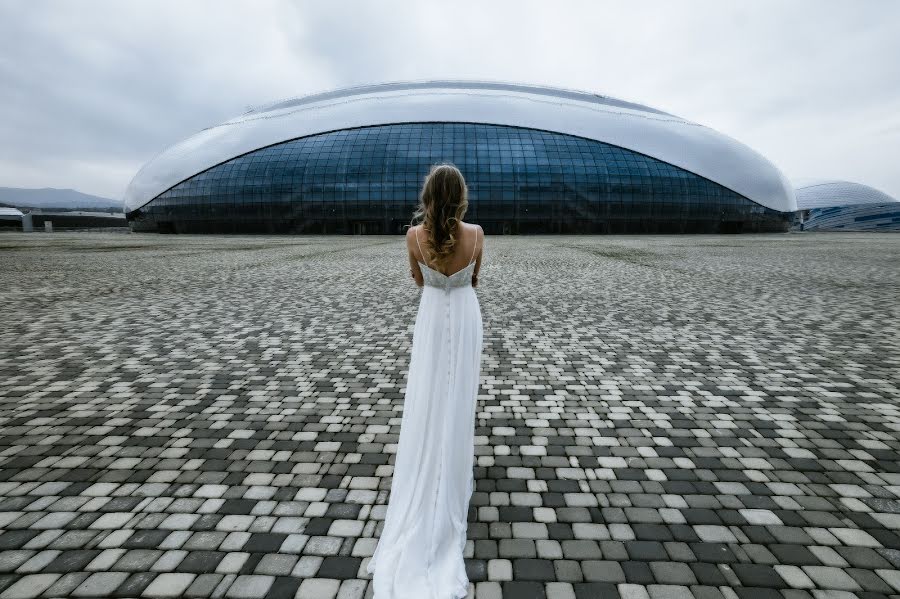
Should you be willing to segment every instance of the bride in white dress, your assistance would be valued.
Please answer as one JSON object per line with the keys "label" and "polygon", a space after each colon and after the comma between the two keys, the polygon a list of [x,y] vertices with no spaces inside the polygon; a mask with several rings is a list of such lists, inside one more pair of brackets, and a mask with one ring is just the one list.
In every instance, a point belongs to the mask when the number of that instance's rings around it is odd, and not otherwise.
{"label": "bride in white dress", "polygon": [[461,221],[468,205],[466,184],[460,171],[451,164],[434,165],[426,178],[414,220],[422,219],[422,224],[408,229],[407,242],[412,277],[422,289],[414,329],[405,397],[387,511],[377,547],[366,568],[373,577],[374,599],[459,599],[467,595],[469,585],[463,555],[466,540],[468,504],[474,488],[474,427],[482,352],[482,315],[475,289],[483,251],[483,231],[480,226]]}

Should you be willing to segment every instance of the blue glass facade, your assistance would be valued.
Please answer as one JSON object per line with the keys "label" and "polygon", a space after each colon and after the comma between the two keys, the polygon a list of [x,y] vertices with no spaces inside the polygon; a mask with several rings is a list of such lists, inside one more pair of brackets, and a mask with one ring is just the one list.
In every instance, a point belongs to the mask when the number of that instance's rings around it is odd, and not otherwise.
{"label": "blue glass facade", "polygon": [[410,222],[424,178],[432,164],[445,161],[455,163],[466,177],[470,194],[466,221],[480,223],[487,234],[512,233],[697,233],[787,231],[792,213],[768,209],[714,182],[664,162],[610,144],[562,134],[518,127],[464,123],[406,123],[346,129],[295,139],[238,156],[183,181],[127,216],[134,230],[170,232],[303,233],[402,233]]}

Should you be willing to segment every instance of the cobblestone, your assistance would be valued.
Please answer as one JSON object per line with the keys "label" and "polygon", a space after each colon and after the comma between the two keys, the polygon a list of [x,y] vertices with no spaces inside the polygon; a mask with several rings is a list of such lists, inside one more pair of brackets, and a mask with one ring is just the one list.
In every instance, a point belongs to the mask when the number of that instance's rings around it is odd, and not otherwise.
{"label": "cobblestone", "polygon": [[[475,478],[465,555],[471,597],[478,599],[560,598],[776,599],[900,598],[900,235],[802,233],[728,236],[488,237],[478,289],[485,324],[484,357],[476,417]],[[366,567],[380,533],[389,494],[418,292],[409,275],[401,237],[223,237],[80,233],[0,234],[0,589],[0,597],[263,597],[372,599]]]}

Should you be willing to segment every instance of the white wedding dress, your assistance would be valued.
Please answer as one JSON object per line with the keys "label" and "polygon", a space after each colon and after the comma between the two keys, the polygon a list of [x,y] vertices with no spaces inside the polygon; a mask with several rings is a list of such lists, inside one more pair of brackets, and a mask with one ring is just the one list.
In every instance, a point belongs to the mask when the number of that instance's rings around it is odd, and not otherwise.
{"label": "white wedding dress", "polygon": [[373,577],[374,599],[459,599],[467,595],[469,582],[465,570],[463,555],[466,539],[468,505],[474,486],[474,425],[482,352],[482,315],[475,289],[471,284],[475,252],[467,267],[448,276],[421,263],[424,281],[414,328],[404,405],[385,522],[375,551],[366,568]]}

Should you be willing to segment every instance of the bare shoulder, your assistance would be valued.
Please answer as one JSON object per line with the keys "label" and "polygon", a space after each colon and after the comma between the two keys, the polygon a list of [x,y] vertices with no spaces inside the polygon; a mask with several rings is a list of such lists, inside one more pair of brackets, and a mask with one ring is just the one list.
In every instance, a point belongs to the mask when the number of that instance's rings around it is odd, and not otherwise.
{"label": "bare shoulder", "polygon": [[465,223],[472,232],[473,246],[473,251],[477,251],[484,246],[484,234],[481,225],[474,223]]}

